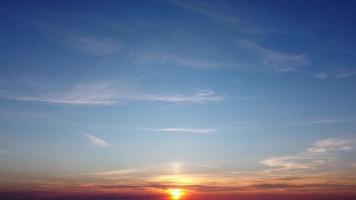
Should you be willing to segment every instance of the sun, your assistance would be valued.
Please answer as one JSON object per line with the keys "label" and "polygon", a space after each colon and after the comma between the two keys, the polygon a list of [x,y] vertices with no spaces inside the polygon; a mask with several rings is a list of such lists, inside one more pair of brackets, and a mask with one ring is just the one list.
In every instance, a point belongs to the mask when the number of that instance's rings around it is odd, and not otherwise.
{"label": "sun", "polygon": [[177,188],[173,189],[169,189],[168,191],[172,199],[173,200],[178,200],[182,199],[182,197],[185,193],[185,191],[181,189],[176,189]]}

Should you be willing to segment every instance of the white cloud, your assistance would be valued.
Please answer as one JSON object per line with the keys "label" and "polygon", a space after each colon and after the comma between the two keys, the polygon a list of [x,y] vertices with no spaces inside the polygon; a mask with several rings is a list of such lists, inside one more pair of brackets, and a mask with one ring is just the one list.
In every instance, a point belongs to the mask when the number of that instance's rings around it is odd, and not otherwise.
{"label": "white cloud", "polygon": [[122,45],[117,41],[113,39],[107,38],[88,37],[82,36],[75,37],[71,36],[73,37],[68,37],[66,41],[65,42],[66,45],[71,48],[91,55],[100,56],[112,54],[116,52],[120,51]]}
{"label": "white cloud", "polygon": [[208,90],[203,90],[191,95],[185,95],[179,94],[167,95],[147,93],[144,93],[136,91],[130,91],[126,89],[122,89],[114,86],[114,85],[104,82],[94,82],[96,83],[74,85],[75,86],[68,90],[60,91],[53,93],[49,93],[37,95],[27,96],[1,96],[4,98],[16,100],[21,101],[33,101],[40,102],[64,104],[83,105],[111,105],[120,103],[122,101],[155,101],[177,103],[189,102],[192,103],[202,103],[214,101],[219,101],[224,99],[224,96],[218,95],[212,91]]}
{"label": "white cloud", "polygon": [[[290,126],[290,125],[294,126],[305,125],[309,126],[310,125],[325,125],[329,124],[346,123],[351,123],[356,121],[356,119],[354,118],[331,118],[329,119],[317,119],[301,120],[293,121],[291,122],[287,120],[288,121],[283,121],[273,122],[274,123],[278,125],[286,126]],[[268,122],[268,124],[271,124],[272,122]]]}
{"label": "white cloud", "polygon": [[107,171],[93,173],[96,175],[105,176],[119,176],[126,175],[138,172],[138,170],[134,169],[124,169],[122,170]]}
{"label": "white cloud", "polygon": [[352,148],[350,145],[350,141],[341,139],[333,138],[328,138],[330,139],[326,139],[318,141],[311,147],[308,150],[308,152],[317,153],[324,153],[332,151],[342,151],[351,150]]}
{"label": "white cloud", "polygon": [[135,95],[130,97],[130,99],[135,100],[159,101],[168,102],[178,102],[176,103],[183,102],[202,103],[210,101],[219,101],[224,99],[224,96],[220,96],[215,94],[214,92],[209,90],[204,90],[206,91],[201,91],[193,95],[165,95],[147,94]]}
{"label": "white cloud", "polygon": [[137,60],[142,64],[142,63],[153,62],[163,64],[170,64],[197,69],[206,69],[219,68],[226,67],[224,62],[213,61],[208,59],[199,59],[181,55],[175,54],[164,53],[156,52],[145,52],[147,53],[142,53],[138,54],[138,56]]}
{"label": "white cloud", "polygon": [[353,140],[340,139],[336,138],[330,138],[328,139],[320,140],[316,142],[309,148],[299,153],[293,155],[287,156],[277,156],[266,159],[261,161],[260,163],[269,167],[273,169],[266,172],[284,171],[299,170],[308,170],[319,169],[317,170],[327,169],[329,165],[329,167],[334,168],[338,164],[337,162],[339,154],[327,154],[330,152],[338,152],[343,151],[352,150],[351,143]]}
{"label": "white cloud", "polygon": [[113,147],[110,144],[103,140],[97,137],[87,133],[84,135],[87,137],[91,144],[93,144],[95,146],[99,147],[108,148]]}
{"label": "white cloud", "polygon": [[213,129],[201,129],[183,128],[141,128],[139,129],[150,131],[164,132],[171,133],[186,133],[203,134],[210,133],[216,131]]}
{"label": "white cloud", "polygon": [[194,165],[199,167],[213,169],[220,169],[221,167],[216,165],[203,163],[195,163]]}
{"label": "white cloud", "polygon": [[287,31],[277,30],[267,28],[263,25],[254,25],[249,23],[242,19],[237,15],[236,8],[232,5],[225,1],[211,1],[197,0],[193,1],[185,0],[172,0],[170,1],[181,7],[189,10],[198,14],[200,14],[209,18],[214,22],[218,24],[224,24],[229,25],[237,32],[243,32],[250,35],[253,34],[287,34]]}
{"label": "white cloud", "polygon": [[292,121],[290,120],[270,120],[252,121],[237,121],[232,123],[234,126],[242,128],[247,128],[268,127],[288,127],[293,126],[291,127],[310,126],[325,126],[333,124],[339,124],[352,123],[356,122],[356,118],[352,118],[350,117],[348,118],[342,118],[316,119],[312,119],[300,120],[302,119]]}
{"label": "white cloud", "polygon": [[287,156],[285,157],[275,157],[271,158],[261,161],[261,164],[265,165],[269,167],[278,168],[289,170],[294,169],[306,169],[310,167],[306,164],[299,163],[295,161],[297,157],[293,156]]}
{"label": "white cloud", "polygon": [[13,99],[21,101],[34,101],[50,103],[68,104],[83,105],[108,105],[116,103],[117,91],[108,84],[100,82],[95,82],[97,83],[75,85],[75,86],[68,90],[56,92],[57,93],[50,93],[34,96],[20,96],[8,97],[9,99]]}
{"label": "white cloud", "polygon": [[202,14],[211,18],[215,20],[218,20],[222,22],[230,23],[234,24],[238,22],[240,21],[235,17],[230,15],[226,15],[224,12],[218,11],[217,10],[215,5],[211,5],[205,1],[188,1],[176,0],[172,0],[172,2],[184,8],[186,8],[198,13]]}
{"label": "white cloud", "polygon": [[309,60],[307,58],[304,54],[294,54],[278,52],[261,46],[252,42],[244,40],[240,42],[242,43],[241,44],[250,49],[254,50],[258,52],[262,58],[264,64],[272,67],[275,71],[284,72],[292,71],[296,71],[298,67],[307,65],[309,64]]}
{"label": "white cloud", "polygon": [[336,76],[339,78],[347,78],[352,76],[356,76],[356,71],[341,71],[343,72],[338,72],[340,73]]}
{"label": "white cloud", "polygon": [[333,119],[327,119],[315,120],[298,123],[301,124],[308,124],[306,125],[310,124],[312,125],[315,124],[324,124],[337,123],[341,123],[352,122],[356,121],[356,119],[352,118],[337,118]]}
{"label": "white cloud", "polygon": [[323,80],[329,78],[328,74],[324,73],[319,73],[314,76],[318,79],[319,79]]}

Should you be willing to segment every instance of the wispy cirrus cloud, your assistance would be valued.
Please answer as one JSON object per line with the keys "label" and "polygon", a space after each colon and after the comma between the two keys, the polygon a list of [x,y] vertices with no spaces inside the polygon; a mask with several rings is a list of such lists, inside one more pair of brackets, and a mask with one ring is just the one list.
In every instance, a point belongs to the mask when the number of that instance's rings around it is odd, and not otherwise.
{"label": "wispy cirrus cloud", "polygon": [[328,119],[321,119],[307,120],[294,122],[291,124],[296,125],[318,125],[327,124],[342,123],[346,123],[355,122],[356,120],[356,118],[330,118]]}
{"label": "wispy cirrus cloud", "polygon": [[74,128],[61,124],[54,124],[54,125],[63,129],[69,130],[70,131],[81,135],[85,137],[89,142],[91,144],[94,146],[102,148],[110,148],[113,146],[104,140],[85,131],[83,131],[79,129]]}
{"label": "wispy cirrus cloud", "polygon": [[296,160],[299,158],[295,156],[284,156],[282,157],[275,157],[264,160],[260,162],[260,163],[269,167],[286,170],[295,169],[306,169],[310,166],[304,163],[298,163]]}
{"label": "wispy cirrus cloud", "polygon": [[266,126],[269,127],[274,126],[272,127],[279,126],[317,126],[326,125],[337,124],[348,123],[352,123],[356,122],[356,118],[352,117],[345,117],[341,118],[333,118],[317,119],[293,120],[295,121],[287,120],[265,120],[257,121],[259,120],[253,121],[254,120],[248,121],[237,121],[232,124],[235,126],[237,126],[245,128],[249,128],[262,127]]}
{"label": "wispy cirrus cloud", "polygon": [[194,165],[198,167],[212,169],[221,169],[221,167],[215,164],[207,163],[195,163]]}
{"label": "wispy cirrus cloud", "polygon": [[120,176],[118,177],[128,175],[138,172],[140,170],[134,169],[123,169],[121,170],[106,171],[98,172],[94,173],[94,175],[103,176]]}
{"label": "wispy cirrus cloud", "polygon": [[305,54],[295,54],[280,52],[275,51],[271,49],[263,47],[255,43],[250,41],[243,40],[239,42],[247,48],[248,48],[257,52],[261,56],[263,64],[269,66],[274,70],[280,72],[284,72],[297,71],[299,67],[308,65],[309,61]]}
{"label": "wispy cirrus cloud", "polygon": [[85,135],[92,145],[97,146],[95,147],[108,148],[112,147],[111,145],[102,139],[99,138],[93,135],[87,133],[83,134]]}
{"label": "wispy cirrus cloud", "polygon": [[10,99],[20,101],[29,101],[60,104],[83,105],[101,105],[101,106],[117,104],[123,101],[153,101],[173,103],[202,103],[214,101],[220,101],[224,99],[226,95],[217,95],[214,91],[208,90],[203,90],[191,95],[185,95],[179,94],[167,95],[151,93],[146,93],[120,88],[106,82],[97,82],[93,83],[76,85],[69,89],[41,94],[24,96],[16,95],[1,95],[1,98]]}
{"label": "wispy cirrus cloud", "polygon": [[207,69],[222,68],[227,67],[226,63],[208,59],[202,59],[194,58],[189,56],[185,56],[177,54],[166,53],[162,52],[144,52],[146,53],[142,53],[138,54],[137,59],[140,63],[151,63],[167,64],[171,64],[183,67],[186,67],[194,69]]}
{"label": "wispy cirrus cloud", "polygon": [[169,133],[183,133],[200,134],[204,134],[211,133],[215,131],[215,129],[202,129],[184,128],[138,128],[140,129],[148,131],[164,132]]}
{"label": "wispy cirrus cloud", "polygon": [[205,1],[193,1],[175,0],[170,1],[174,3],[177,5],[195,12],[206,16],[218,21],[223,22],[234,24],[240,21],[239,20],[238,18],[234,16],[225,14],[227,12],[220,11],[216,9],[216,6],[212,5]]}
{"label": "wispy cirrus cloud", "polygon": [[322,80],[328,79],[329,77],[330,76],[326,73],[322,72],[323,73],[319,73],[315,74],[315,78]]}
{"label": "wispy cirrus cloud", "polygon": [[330,74],[322,72],[320,73],[315,74],[315,78],[322,80],[328,79],[331,78],[335,78],[340,79],[347,78],[351,77],[356,76],[356,71],[352,70],[338,70],[338,72],[330,73]]}
{"label": "wispy cirrus cloud", "polygon": [[[68,26],[55,23],[48,24],[44,21],[40,20],[35,22],[30,22],[38,28],[48,34],[45,36],[48,37],[54,42],[58,45],[74,51],[93,56],[102,56],[111,55],[117,53],[121,51],[124,43],[120,40],[114,37],[109,36],[105,35],[105,36],[98,34],[94,34],[91,32],[87,32],[80,29],[79,30]],[[96,22],[92,21],[93,26],[97,25]]]}
{"label": "wispy cirrus cloud", "polygon": [[351,145],[351,141],[349,140],[334,138],[330,138],[328,139],[320,140],[315,143],[314,144],[313,146],[308,149],[308,152],[317,153],[325,153],[333,151],[345,151],[350,150],[352,149]]}
{"label": "wispy cirrus cloud", "polygon": [[354,118],[334,118],[332,119],[325,119],[313,120],[301,122],[299,124],[323,124],[340,123],[352,122],[356,121],[356,119]]}
{"label": "wispy cirrus cloud", "polygon": [[268,27],[264,24],[260,24],[256,25],[251,23],[250,20],[245,20],[242,15],[237,15],[236,12],[237,7],[234,7],[234,5],[224,1],[202,1],[198,0],[194,1],[180,0],[171,0],[172,3],[183,8],[191,11],[200,15],[205,16],[218,24],[225,24],[230,26],[234,31],[243,33],[251,35],[252,34],[291,34],[287,31],[283,30],[276,30],[270,27]]}
{"label": "wispy cirrus cloud", "polygon": [[356,76],[356,71],[352,71],[348,70],[350,71],[342,70],[344,71],[340,71],[337,75],[337,78],[346,78],[354,76]]}
{"label": "wispy cirrus cloud", "polygon": [[70,48],[88,54],[92,55],[97,56],[109,55],[117,52],[121,50],[122,44],[116,40],[109,38],[103,38],[84,36],[78,36],[76,37],[72,36],[67,38],[64,43],[65,44]]}
{"label": "wispy cirrus cloud", "polygon": [[204,90],[192,95],[179,95],[181,94],[173,95],[167,95],[147,94],[133,95],[133,96],[128,99],[136,100],[155,101],[182,103],[185,102],[198,103],[202,103],[212,101],[218,101],[223,100],[225,96],[216,95],[214,91],[208,90]]}
{"label": "wispy cirrus cloud", "polygon": [[[273,169],[271,170],[266,170],[270,172],[279,171],[306,170],[321,169],[328,167],[328,165],[332,166],[338,164],[334,162],[338,159],[336,154],[327,154],[330,153],[335,152],[349,151],[353,149],[352,145],[354,140],[352,139],[328,138],[315,142],[312,146],[301,152],[294,155],[288,156],[278,156],[269,158],[261,161],[260,163]],[[332,170],[336,170],[335,168]]]}
{"label": "wispy cirrus cloud", "polygon": [[55,92],[50,92],[36,95],[20,96],[19,95],[15,96],[3,96],[3,98],[11,99],[21,101],[29,101],[51,103],[65,104],[82,105],[110,105],[116,103],[117,91],[107,83],[103,82],[96,82],[94,83],[84,84],[80,84],[76,85],[69,89],[62,90]]}

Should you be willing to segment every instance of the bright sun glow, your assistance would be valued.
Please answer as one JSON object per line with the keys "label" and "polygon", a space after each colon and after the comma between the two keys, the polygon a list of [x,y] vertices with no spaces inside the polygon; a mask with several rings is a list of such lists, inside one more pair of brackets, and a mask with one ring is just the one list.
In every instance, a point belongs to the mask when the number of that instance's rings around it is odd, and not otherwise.
{"label": "bright sun glow", "polygon": [[184,190],[180,189],[169,189],[169,193],[171,196],[172,200],[179,200],[183,198],[181,197],[185,194]]}

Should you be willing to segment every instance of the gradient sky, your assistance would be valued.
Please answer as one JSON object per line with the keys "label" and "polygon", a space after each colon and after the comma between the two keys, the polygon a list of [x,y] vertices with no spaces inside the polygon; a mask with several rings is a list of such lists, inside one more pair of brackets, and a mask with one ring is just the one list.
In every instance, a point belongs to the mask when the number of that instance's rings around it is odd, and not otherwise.
{"label": "gradient sky", "polygon": [[157,0],[145,1],[0,1],[0,189],[5,190],[30,190],[34,189],[53,190],[93,191],[131,193],[160,192],[172,187],[181,187],[192,193],[281,192],[350,191],[356,188],[356,38],[356,1],[200,1]]}

